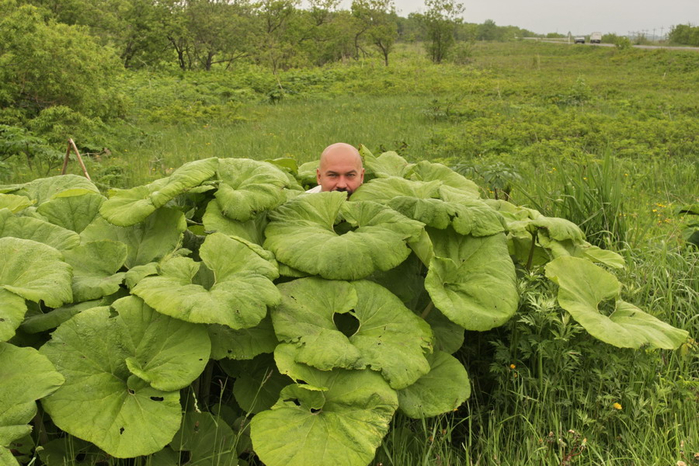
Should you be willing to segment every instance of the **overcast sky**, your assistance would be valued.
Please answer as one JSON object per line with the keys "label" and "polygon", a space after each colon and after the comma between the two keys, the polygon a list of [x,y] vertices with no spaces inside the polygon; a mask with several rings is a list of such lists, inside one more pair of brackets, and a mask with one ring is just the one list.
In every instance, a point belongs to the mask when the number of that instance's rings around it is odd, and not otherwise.
{"label": "overcast sky", "polygon": [[[594,31],[605,33],[611,32],[626,36],[630,32],[645,31],[648,36],[652,35],[654,30],[656,35],[666,34],[673,25],[689,23],[699,27],[699,0],[509,0],[459,0],[465,5],[464,21],[475,23],[481,23],[488,19],[493,19],[500,26],[513,25],[538,33],[558,32],[564,34],[588,34]],[[424,0],[394,0],[400,16],[406,16],[411,12],[424,11]],[[352,0],[343,0],[343,8],[348,8]]]}

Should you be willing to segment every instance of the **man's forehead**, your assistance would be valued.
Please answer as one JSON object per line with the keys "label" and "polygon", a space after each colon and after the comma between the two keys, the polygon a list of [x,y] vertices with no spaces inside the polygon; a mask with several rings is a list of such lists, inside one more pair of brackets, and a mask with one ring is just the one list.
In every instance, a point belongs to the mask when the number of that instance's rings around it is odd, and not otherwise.
{"label": "man's forehead", "polygon": [[333,166],[331,167],[327,167],[323,170],[322,171],[326,173],[338,173],[343,174],[358,173],[359,169],[358,168],[354,166],[348,167],[343,167]]}
{"label": "man's forehead", "polygon": [[343,147],[323,153],[321,157],[320,162],[320,169],[324,171],[330,169],[341,169],[344,167],[351,167],[348,169],[354,169],[359,170],[362,166],[362,162],[361,157],[355,149],[349,150]]}

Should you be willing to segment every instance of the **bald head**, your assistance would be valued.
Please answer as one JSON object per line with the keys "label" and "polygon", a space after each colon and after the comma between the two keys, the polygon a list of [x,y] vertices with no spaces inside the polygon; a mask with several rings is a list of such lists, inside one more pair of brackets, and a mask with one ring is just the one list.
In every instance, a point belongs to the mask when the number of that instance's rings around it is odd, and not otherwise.
{"label": "bald head", "polygon": [[346,143],[336,143],[329,146],[322,152],[319,167],[317,170],[317,181],[320,186],[322,191],[342,191],[351,194],[363,183],[364,173],[361,156],[356,148]]}

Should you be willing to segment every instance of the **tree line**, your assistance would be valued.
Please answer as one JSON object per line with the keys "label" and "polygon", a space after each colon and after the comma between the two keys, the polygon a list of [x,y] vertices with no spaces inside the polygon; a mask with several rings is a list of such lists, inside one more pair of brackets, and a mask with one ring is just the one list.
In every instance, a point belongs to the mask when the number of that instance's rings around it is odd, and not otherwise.
{"label": "tree line", "polygon": [[411,13],[406,17],[399,16],[393,0],[353,0],[349,10],[338,9],[340,0],[310,0],[305,8],[300,8],[300,0],[106,0],[98,2],[87,0],[17,0],[16,7],[28,5],[40,8],[41,15],[57,23],[81,27],[101,45],[112,47],[126,68],[152,68],[175,64],[183,70],[210,70],[215,67],[232,68],[239,60],[247,60],[276,69],[322,65],[331,62],[356,59],[378,53],[387,65],[396,41],[424,41],[431,58],[436,62],[444,61],[456,40],[501,40],[533,34],[515,27],[499,28],[492,20],[480,25],[463,23],[464,6],[454,0],[425,0],[423,13]]}
{"label": "tree line", "polygon": [[694,46],[699,46],[699,26],[692,26],[688,24],[684,25],[674,25],[667,37],[672,44]]}

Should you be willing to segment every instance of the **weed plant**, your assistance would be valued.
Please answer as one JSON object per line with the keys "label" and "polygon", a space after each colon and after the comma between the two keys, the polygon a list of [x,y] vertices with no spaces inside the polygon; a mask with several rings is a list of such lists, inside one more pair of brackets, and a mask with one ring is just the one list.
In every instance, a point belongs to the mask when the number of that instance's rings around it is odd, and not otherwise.
{"label": "weed plant", "polygon": [[[106,142],[110,152],[86,160],[88,170],[102,188],[135,186],[163,176],[187,161],[214,156],[266,160],[288,156],[300,163],[316,160],[323,147],[338,140],[366,145],[375,153],[393,149],[411,161],[429,159],[457,167],[481,185],[485,196],[507,195],[548,215],[568,218],[582,226],[592,243],[620,251],[626,259],[624,299],[675,326],[699,336],[699,251],[682,245],[674,206],[697,202],[699,171],[699,95],[699,55],[691,52],[626,50],[520,42],[504,44],[473,44],[467,64],[432,65],[409,47],[398,50],[390,68],[372,60],[276,74],[253,66],[231,73],[155,75],[135,72],[122,85],[132,101],[129,117],[121,124],[95,129],[94,139]],[[699,348],[693,339],[677,352],[650,350],[618,350],[593,339],[556,304],[554,288],[538,278],[542,270],[519,271],[520,312],[507,325],[486,333],[469,332],[458,356],[466,364],[473,386],[471,398],[455,412],[421,422],[398,416],[372,464],[391,465],[617,465],[694,464],[699,445]],[[20,151],[2,157],[0,182],[13,184],[58,171],[53,165],[28,165],[26,153]],[[149,457],[123,461],[101,457],[90,464],[147,466],[165,464]],[[200,403],[224,405],[231,394],[223,387],[220,394],[196,394]],[[225,372],[214,371],[224,387],[230,387]],[[31,142],[44,148],[49,137]],[[236,441],[247,441],[242,428]],[[70,169],[81,174],[75,162]]]}

